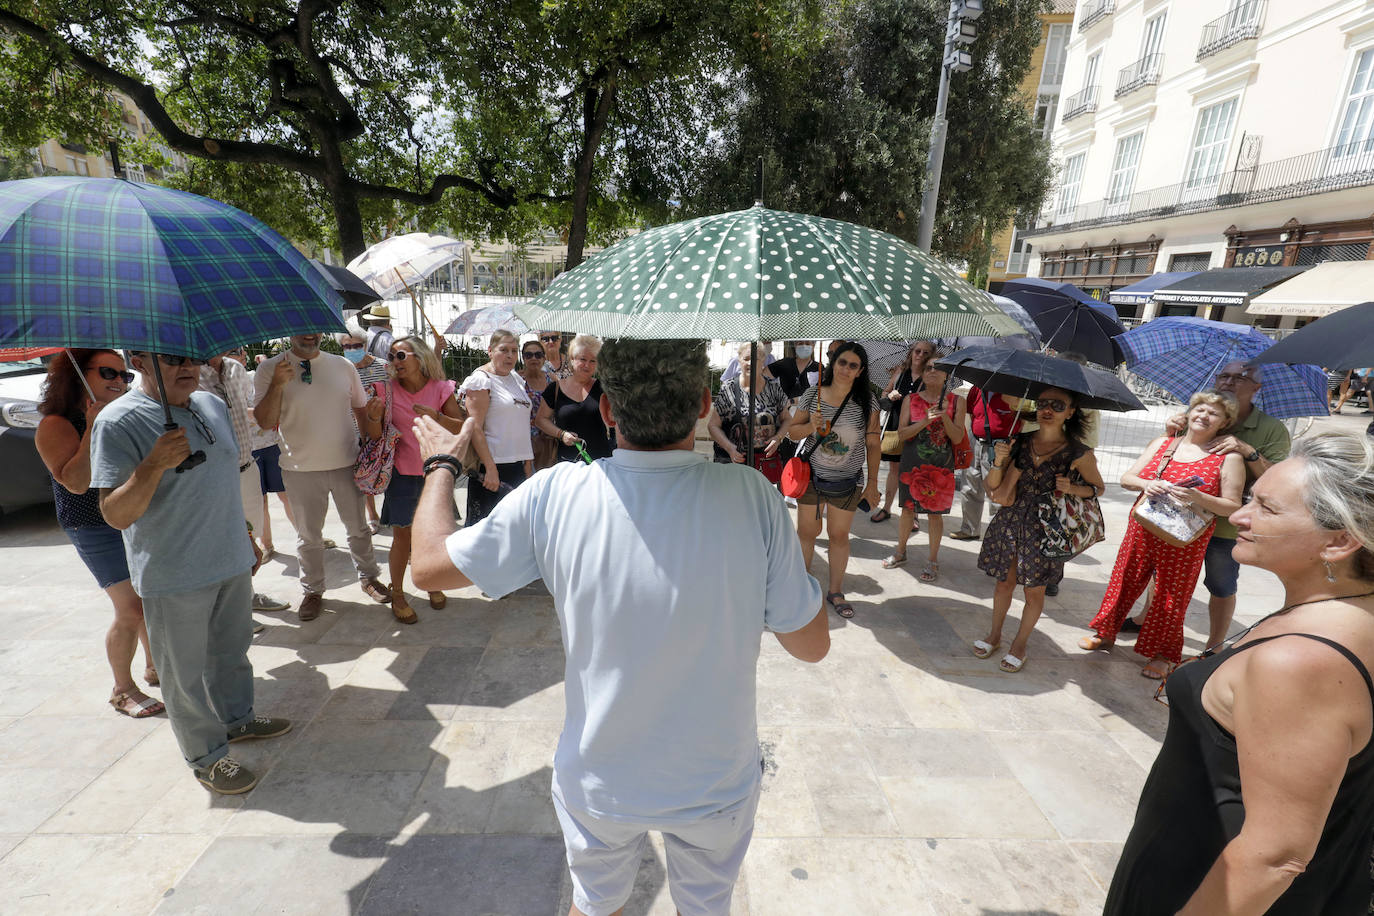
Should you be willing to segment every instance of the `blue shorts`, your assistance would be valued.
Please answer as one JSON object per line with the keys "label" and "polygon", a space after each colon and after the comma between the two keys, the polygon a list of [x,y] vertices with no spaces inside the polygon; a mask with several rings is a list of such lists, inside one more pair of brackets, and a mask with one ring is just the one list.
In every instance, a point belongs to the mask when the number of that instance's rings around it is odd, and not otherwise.
{"label": "blue shorts", "polygon": [[407,527],[412,524],[414,513],[423,487],[424,479],[422,475],[404,475],[394,472],[384,495],[384,501],[380,516],[381,524],[396,527]]}
{"label": "blue shorts", "polygon": [[563,833],[573,888],[573,903],[587,916],[609,916],[628,901],[647,846],[649,829],[662,833],[670,895],[680,916],[727,916],[734,887],[752,836],[760,786],[742,801],[695,821],[676,823],[646,823],[614,821],[579,811],[569,812],[555,781],[553,792],[554,809]]}
{"label": "blue shorts", "polygon": [[1205,555],[1205,568],[1204,585],[1213,597],[1224,598],[1235,596],[1238,589],[1239,563],[1232,558],[1232,551],[1236,542],[1233,538],[1220,538],[1213,536],[1208,543]]}
{"label": "blue shorts", "polygon": [[119,531],[108,525],[96,525],[77,528],[63,528],[79,555],[102,589],[130,578],[122,535]]}
{"label": "blue shorts", "polygon": [[261,489],[264,494],[286,492],[279,463],[280,448],[277,444],[264,448],[255,450],[251,453],[257,463],[260,473],[260,481]]}

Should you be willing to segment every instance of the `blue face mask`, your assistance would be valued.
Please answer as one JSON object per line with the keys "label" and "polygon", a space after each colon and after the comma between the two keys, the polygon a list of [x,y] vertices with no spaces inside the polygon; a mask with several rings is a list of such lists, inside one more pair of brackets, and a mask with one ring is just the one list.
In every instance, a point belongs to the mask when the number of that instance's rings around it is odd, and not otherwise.
{"label": "blue face mask", "polygon": [[810,346],[797,346],[795,349],[796,357],[804,359],[811,357],[814,348]]}
{"label": "blue face mask", "polygon": [[353,364],[360,364],[367,354],[366,348],[357,348],[355,349],[347,349],[343,351],[343,355]]}

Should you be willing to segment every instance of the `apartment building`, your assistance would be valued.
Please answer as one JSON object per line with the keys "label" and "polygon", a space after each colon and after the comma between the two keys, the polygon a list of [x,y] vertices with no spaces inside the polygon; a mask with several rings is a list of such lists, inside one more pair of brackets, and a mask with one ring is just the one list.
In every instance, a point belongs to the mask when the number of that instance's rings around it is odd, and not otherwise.
{"label": "apartment building", "polygon": [[1056,192],[1034,228],[1020,234],[1033,245],[1029,275],[1074,282],[1101,298],[1156,273],[1245,267],[1255,272],[1230,275],[1239,295],[1229,303],[1173,297],[1117,306],[1124,318],[1183,313],[1283,328],[1302,322],[1302,315],[1256,317],[1246,312],[1247,299],[1304,268],[1328,262],[1374,259],[1374,0],[1082,0],[1077,9],[1063,77],[1064,89],[1052,136],[1060,168]]}
{"label": "apartment building", "polygon": [[[108,148],[97,149],[56,139],[50,139],[31,151],[31,168],[34,176],[55,175],[72,175],[105,178],[114,177],[114,167]],[[164,169],[128,160],[127,154],[122,154],[120,166],[129,180],[145,182],[160,182],[169,172],[184,170],[185,156],[165,149],[146,117],[127,96],[116,93],[121,109],[122,130],[129,139],[150,140],[156,143],[171,164]]]}

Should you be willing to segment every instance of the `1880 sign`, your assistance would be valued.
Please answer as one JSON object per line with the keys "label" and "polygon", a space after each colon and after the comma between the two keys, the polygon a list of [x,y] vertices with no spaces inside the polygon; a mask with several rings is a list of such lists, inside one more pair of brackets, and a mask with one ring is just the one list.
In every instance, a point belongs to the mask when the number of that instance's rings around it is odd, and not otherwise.
{"label": "1880 sign", "polygon": [[1284,256],[1284,245],[1260,245],[1237,249],[1233,263],[1234,267],[1253,267],[1276,266],[1282,265]]}

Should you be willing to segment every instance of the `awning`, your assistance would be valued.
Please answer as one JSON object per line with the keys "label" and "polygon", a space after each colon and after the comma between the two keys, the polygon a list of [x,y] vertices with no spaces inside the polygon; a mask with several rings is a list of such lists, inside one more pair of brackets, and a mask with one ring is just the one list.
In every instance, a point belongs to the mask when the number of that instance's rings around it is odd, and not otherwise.
{"label": "awning", "polygon": [[1149,302],[1153,293],[1161,287],[1169,285],[1195,275],[1198,271],[1174,271],[1154,274],[1142,280],[1111,292],[1107,300],[1114,305],[1140,305]]}
{"label": "awning", "polygon": [[1152,298],[1155,302],[1198,305],[1246,306],[1251,297],[1308,269],[1304,267],[1244,267],[1215,269],[1201,272],[1155,291]]}
{"label": "awning", "polygon": [[1282,283],[1255,297],[1247,309],[1248,314],[1271,315],[1322,316],[1374,298],[1374,261],[1344,261],[1319,264],[1297,277]]}

